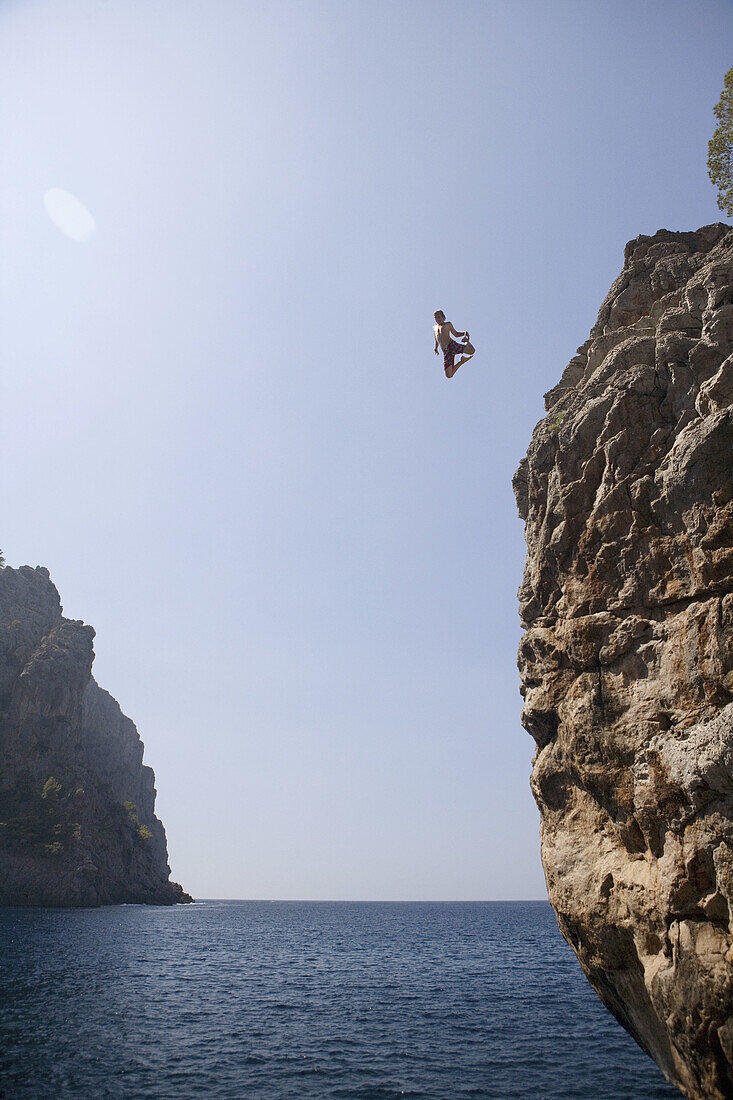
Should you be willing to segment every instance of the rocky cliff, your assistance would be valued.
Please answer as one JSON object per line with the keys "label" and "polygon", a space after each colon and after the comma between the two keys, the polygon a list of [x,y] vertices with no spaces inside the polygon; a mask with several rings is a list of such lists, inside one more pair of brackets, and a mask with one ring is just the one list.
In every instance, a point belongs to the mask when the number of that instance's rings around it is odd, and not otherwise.
{"label": "rocky cliff", "polygon": [[562,931],[603,1002],[688,1098],[733,1097],[733,483],[733,230],[718,223],[690,233],[659,232],[627,244],[623,271],[611,288],[589,337],[546,398],[547,416],[538,425],[514,481],[520,514],[526,523],[527,563],[519,598],[524,637],[519,648],[524,724],[537,743],[531,783],[541,814],[541,844],[548,889]]}
{"label": "rocky cliff", "polygon": [[98,686],[91,675],[94,631],[90,626],[63,617],[59,596],[45,568],[0,569],[0,905],[51,905],[74,906],[134,902],[169,904],[191,900],[178,884],[170,882],[165,832],[154,812],[154,771],[142,764],[143,747],[134,724],[124,716],[115,700]]}

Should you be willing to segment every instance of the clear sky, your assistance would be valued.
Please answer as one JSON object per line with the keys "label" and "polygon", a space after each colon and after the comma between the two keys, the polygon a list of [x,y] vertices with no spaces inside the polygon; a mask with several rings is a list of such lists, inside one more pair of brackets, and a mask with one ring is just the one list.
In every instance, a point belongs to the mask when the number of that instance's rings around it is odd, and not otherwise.
{"label": "clear sky", "polygon": [[[9,564],[48,565],[68,614],[97,628],[95,674],[137,724],[154,768],[174,876],[197,896],[244,898],[487,899],[543,897],[536,815],[528,784],[532,744],[519,722],[516,595],[525,550],[509,482],[551,387],[591,326],[631,237],[722,220],[705,168],[724,73],[733,63],[733,5],[725,0],[5,0],[0,5],[0,123],[4,156],[0,181],[3,547]],[[432,350],[432,313],[438,308],[471,334],[477,357],[448,383]],[[69,191],[89,210],[97,229],[73,240],[53,223],[54,189]]]}

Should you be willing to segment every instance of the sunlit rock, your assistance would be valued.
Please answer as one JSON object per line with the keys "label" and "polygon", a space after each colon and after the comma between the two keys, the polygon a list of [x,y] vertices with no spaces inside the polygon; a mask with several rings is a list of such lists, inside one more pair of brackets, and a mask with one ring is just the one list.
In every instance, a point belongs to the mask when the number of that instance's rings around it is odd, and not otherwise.
{"label": "sunlit rock", "polygon": [[542,854],[549,894],[562,931],[605,1004],[685,1095],[696,1100],[722,1100],[733,1096],[733,455],[733,230],[717,223],[693,233],[660,232],[628,243],[623,271],[611,288],[589,337],[546,398],[547,411],[514,478],[520,513],[526,523],[527,563],[519,597],[524,633],[519,652],[525,726],[537,742],[531,784],[540,809]]}

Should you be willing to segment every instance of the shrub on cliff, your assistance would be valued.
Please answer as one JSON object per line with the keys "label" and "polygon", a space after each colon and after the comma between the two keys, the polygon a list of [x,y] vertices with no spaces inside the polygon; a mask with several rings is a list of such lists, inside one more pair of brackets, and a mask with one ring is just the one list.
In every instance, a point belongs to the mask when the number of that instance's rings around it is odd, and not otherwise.
{"label": "shrub on cliff", "polygon": [[725,211],[728,216],[733,216],[733,67],[725,74],[723,91],[714,111],[718,125],[708,145],[708,170],[711,181],[718,190],[717,200],[719,209]]}
{"label": "shrub on cliff", "polygon": [[52,776],[45,781],[41,795],[42,799],[55,798],[57,797],[61,790],[61,784]]}
{"label": "shrub on cliff", "polygon": [[41,788],[38,782],[26,777],[0,792],[0,841],[15,846],[39,849],[50,855],[57,855],[81,838],[81,825],[74,819],[78,816],[74,811],[75,796],[72,792],[66,791],[54,776],[49,776]]}
{"label": "shrub on cliff", "polygon": [[152,840],[152,831],[145,825],[139,823],[136,804],[130,801],[126,801],[122,804],[127,815],[128,823],[132,825],[138,838],[144,841]]}

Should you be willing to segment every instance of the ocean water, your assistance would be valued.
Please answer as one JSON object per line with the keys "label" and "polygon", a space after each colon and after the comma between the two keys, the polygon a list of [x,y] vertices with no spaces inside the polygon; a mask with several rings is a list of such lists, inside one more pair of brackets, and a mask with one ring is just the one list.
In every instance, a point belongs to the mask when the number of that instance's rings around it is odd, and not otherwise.
{"label": "ocean water", "polygon": [[287,903],[202,901],[192,906],[169,908],[123,906],[93,910],[0,910],[0,1096],[10,1098],[224,1098],[228,1100],[441,1098],[473,1097],[544,1100],[680,1100],[653,1064],[602,1007],[560,935],[550,906],[544,903]]}

